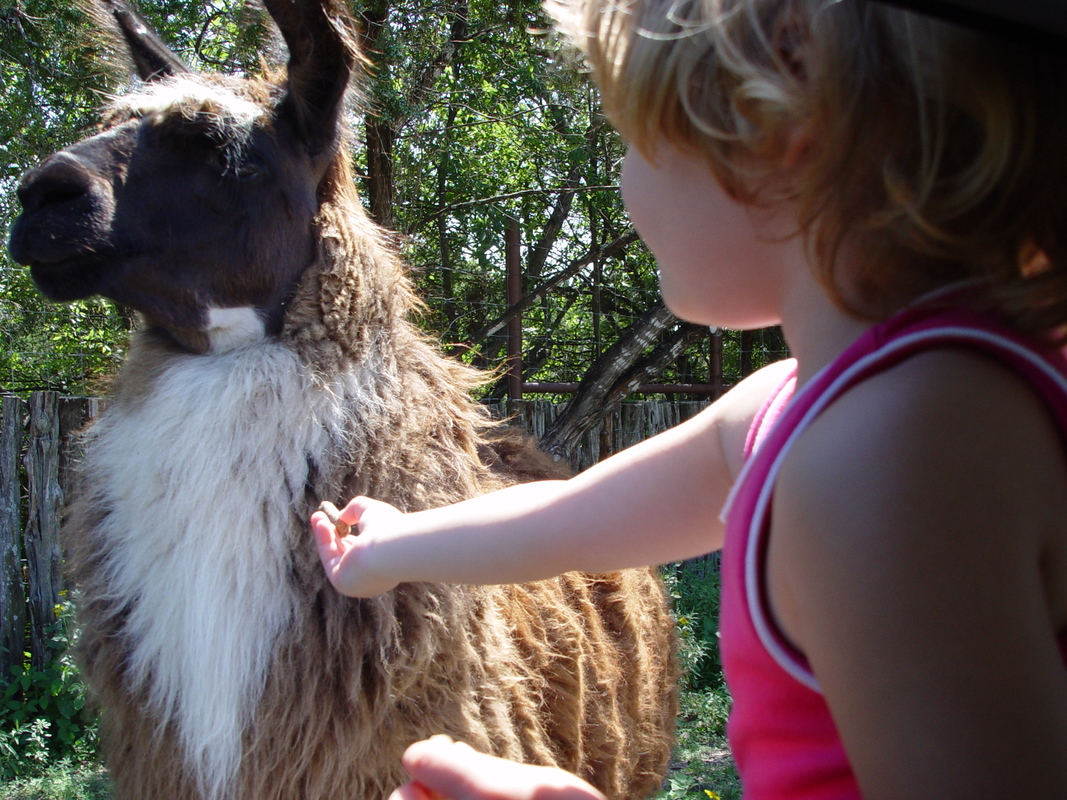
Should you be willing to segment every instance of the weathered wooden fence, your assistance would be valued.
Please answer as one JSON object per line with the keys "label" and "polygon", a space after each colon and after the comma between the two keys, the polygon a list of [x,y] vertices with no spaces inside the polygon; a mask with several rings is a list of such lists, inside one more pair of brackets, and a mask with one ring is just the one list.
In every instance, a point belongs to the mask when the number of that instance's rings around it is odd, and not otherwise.
{"label": "weathered wooden fence", "polygon": [[[585,469],[603,458],[663,431],[693,416],[708,405],[708,401],[672,401],[668,402],[647,401],[622,403],[598,425],[585,433],[570,456],[572,465],[577,470]],[[544,401],[520,400],[490,404],[490,408],[497,417],[513,419],[514,424],[523,426],[538,438],[542,437],[546,429],[566,405]]]}
{"label": "weathered wooden fence", "polygon": [[[105,401],[95,398],[66,398],[54,392],[34,392],[26,399],[3,394],[0,434],[0,684],[10,675],[9,667],[21,663],[28,648],[33,666],[42,667],[50,657],[47,633],[56,620],[56,609],[62,589],[59,529],[64,498],[76,490],[76,463],[79,457],[78,431],[97,415]],[[706,402],[641,402],[623,404],[597,428],[586,433],[572,457],[573,466],[581,470],[603,457],[664,430],[696,414]],[[494,415],[510,418],[539,437],[563,406],[544,401],[516,401],[491,405]]]}
{"label": "weathered wooden fence", "polygon": [[102,400],[60,397],[56,392],[35,392],[26,400],[3,394],[0,431],[0,680],[8,678],[10,666],[21,663],[27,641],[33,667],[43,667],[51,657],[47,633],[56,620],[56,609],[62,589],[59,526],[64,496],[74,490],[75,473],[72,467],[78,456],[75,433],[98,413]]}

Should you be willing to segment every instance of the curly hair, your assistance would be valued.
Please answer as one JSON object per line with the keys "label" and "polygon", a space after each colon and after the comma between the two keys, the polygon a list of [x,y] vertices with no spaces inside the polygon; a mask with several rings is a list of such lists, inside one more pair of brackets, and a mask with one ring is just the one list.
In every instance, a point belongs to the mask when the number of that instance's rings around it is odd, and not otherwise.
{"label": "curly hair", "polygon": [[[869,0],[548,0],[561,30],[583,51],[600,89],[605,113],[632,144],[651,157],[660,139],[702,154],[721,184],[737,199],[757,205],[789,199],[799,208],[800,227],[814,254],[818,277],[838,304],[861,316],[879,318],[925,291],[957,281],[981,281],[989,290],[982,293],[1020,329],[1067,340],[1067,58],[1041,45],[999,39]],[[771,181],[798,123],[808,128],[813,144],[785,191]],[[862,264],[839,275],[837,254],[846,242],[861,246]]]}

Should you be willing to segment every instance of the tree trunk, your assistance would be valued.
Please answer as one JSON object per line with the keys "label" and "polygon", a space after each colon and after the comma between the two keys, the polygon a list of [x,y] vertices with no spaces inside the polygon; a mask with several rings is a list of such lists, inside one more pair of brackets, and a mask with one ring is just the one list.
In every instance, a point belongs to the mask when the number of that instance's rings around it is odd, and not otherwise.
{"label": "tree trunk", "polygon": [[393,171],[393,147],[395,140],[395,133],[391,123],[377,116],[371,116],[365,127],[365,142],[367,165],[368,204],[372,218],[380,225],[390,230],[395,229],[395,187]]}
{"label": "tree trunk", "polygon": [[646,313],[620,336],[618,340],[599,357],[586,373],[570,402],[547,429],[541,440],[541,446],[554,455],[565,457],[572,452],[583,434],[602,420],[630,393],[656,377],[679,356],[686,346],[707,330],[701,326],[682,324],[646,358],[642,355],[667,331],[678,324],[677,318],[660,302]]}
{"label": "tree trunk", "polygon": [[[395,134],[392,121],[382,116],[384,110],[379,106],[368,111],[364,132],[367,183],[367,200],[372,218],[382,226],[392,229],[395,222],[395,190],[392,165],[392,157]],[[374,62],[374,73],[379,79],[388,80],[388,64],[382,62],[380,55],[390,9],[388,0],[367,3],[361,14],[362,28],[361,44],[363,52],[369,55]]]}
{"label": "tree trunk", "polygon": [[573,261],[537,287],[525,293],[521,302],[510,307],[501,315],[477,331],[461,346],[453,349],[452,354],[456,355],[473,348],[505,327],[510,320],[533,306],[546,294],[577,273],[583,268],[599,260],[614,257],[624,252],[626,247],[639,239],[635,231],[631,231],[606,244],[594,247],[582,257]]}
{"label": "tree trunk", "polygon": [[[375,113],[369,114],[365,128],[368,203],[372,217],[381,225],[391,230],[396,228],[395,205],[396,190],[393,166],[393,153],[398,131],[413,111],[398,118],[388,117],[379,106]],[[458,0],[448,12],[451,19],[449,37],[436,56],[425,68],[403,100],[404,108],[419,109],[425,105],[434,85],[455,57],[459,47],[467,38],[469,31],[469,8],[466,0]],[[388,0],[378,0],[367,5],[361,15],[364,26],[362,42],[363,49],[375,62],[375,72],[381,80],[388,80],[389,70],[379,55],[385,48],[381,46],[387,29],[390,7]]]}

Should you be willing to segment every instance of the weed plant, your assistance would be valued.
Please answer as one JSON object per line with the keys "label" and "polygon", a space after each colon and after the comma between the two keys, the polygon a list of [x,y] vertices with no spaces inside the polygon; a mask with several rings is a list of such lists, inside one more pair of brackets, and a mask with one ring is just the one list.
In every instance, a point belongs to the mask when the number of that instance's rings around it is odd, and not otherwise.
{"label": "weed plant", "polygon": [[22,662],[11,668],[11,675],[0,677],[0,785],[6,785],[18,778],[25,779],[40,775],[59,762],[90,763],[95,759],[98,738],[96,717],[86,706],[86,692],[72,659],[68,632],[73,626],[68,604],[57,607],[57,621],[48,629],[46,642],[52,656],[43,667],[35,667],[28,652],[23,654]]}
{"label": "weed plant", "polygon": [[718,642],[720,579],[718,553],[669,566],[663,569],[664,581],[671,596],[678,626],[680,662],[683,670],[676,746],[673,755],[670,772],[658,800],[741,800],[741,787],[726,741],[726,723],[730,707],[730,699],[724,684]]}
{"label": "weed plant", "polygon": [[690,691],[703,692],[723,689],[722,667],[718,643],[718,623],[720,603],[720,588],[719,553],[715,553],[695,559],[666,566],[663,570],[664,581],[672,600],[679,631],[681,665],[684,673],[683,688]]}
{"label": "weed plant", "polygon": [[37,775],[10,782],[0,782],[0,800],[110,800],[111,796],[106,773],[99,766],[89,763],[80,763],[66,758],[51,765]]}

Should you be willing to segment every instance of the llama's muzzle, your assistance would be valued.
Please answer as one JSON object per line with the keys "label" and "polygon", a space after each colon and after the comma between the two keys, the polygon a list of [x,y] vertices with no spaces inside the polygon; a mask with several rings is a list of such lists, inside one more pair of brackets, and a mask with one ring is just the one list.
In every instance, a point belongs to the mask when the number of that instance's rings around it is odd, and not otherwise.
{"label": "llama's muzzle", "polygon": [[11,229],[9,250],[14,262],[30,267],[33,278],[43,292],[52,299],[65,300],[84,295],[87,280],[110,249],[109,241],[114,207],[114,200],[108,184],[102,181],[77,158],[65,151],[56,154],[24,176],[16,193],[24,210]]}

